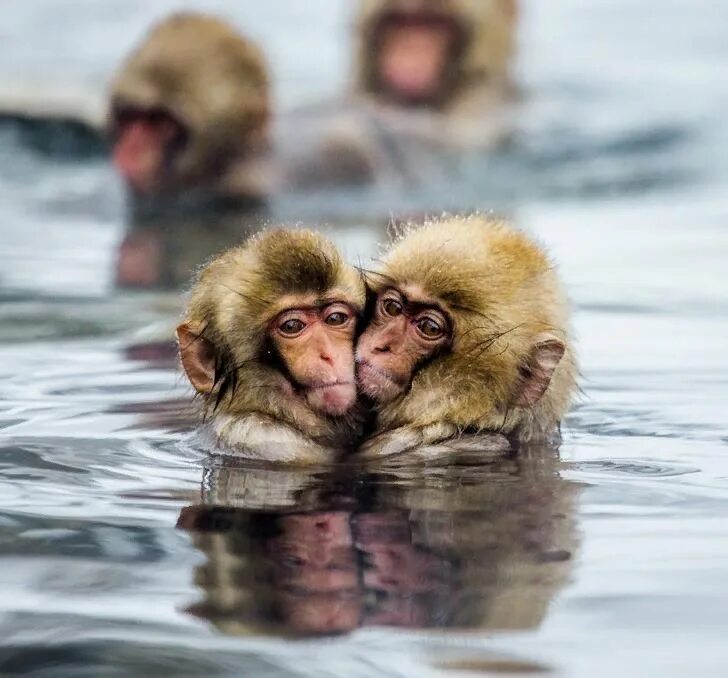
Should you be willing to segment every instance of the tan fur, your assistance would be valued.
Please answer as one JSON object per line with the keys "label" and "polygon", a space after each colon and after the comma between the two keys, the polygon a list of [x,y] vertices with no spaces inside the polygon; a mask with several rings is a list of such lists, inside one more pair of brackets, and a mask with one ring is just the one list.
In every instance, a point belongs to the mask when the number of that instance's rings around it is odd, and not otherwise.
{"label": "tan fur", "polygon": [[240,175],[245,173],[240,161],[258,153],[267,146],[270,120],[270,104],[268,69],[259,49],[222,20],[200,14],[180,13],[172,16],[155,26],[119,69],[111,86],[112,107],[119,105],[168,110],[188,126],[190,133],[189,143],[173,168],[178,188],[206,183],[219,185],[221,192],[225,192],[227,183],[240,182]]}
{"label": "tan fur", "polygon": [[[405,428],[418,445],[473,430],[498,432],[523,442],[549,437],[568,410],[575,393],[577,368],[569,328],[569,307],[552,262],[536,243],[507,224],[480,216],[466,218],[450,218],[407,229],[384,258],[380,275],[371,275],[372,289],[376,294],[393,285],[414,286],[441,303],[454,322],[452,351],[436,358],[416,373],[409,392],[378,410],[378,433]],[[539,341],[550,338],[565,344],[566,350],[543,396],[532,406],[519,406],[515,403],[524,378],[518,368],[525,365]],[[385,443],[396,452],[396,443],[393,438]]]}
{"label": "tan fur", "polygon": [[486,96],[509,89],[512,63],[516,45],[516,17],[515,0],[414,0],[361,0],[357,26],[358,43],[355,70],[356,91],[377,99],[373,69],[372,34],[378,20],[388,11],[399,9],[411,9],[413,5],[445,12],[454,17],[467,32],[468,37],[463,54],[459,62],[447,96],[440,106],[441,110],[472,109]]}
{"label": "tan fur", "polygon": [[259,449],[261,426],[271,433],[263,437],[281,442],[281,447],[291,447],[292,441],[299,438],[301,454],[283,448],[277,456],[269,451],[260,454],[267,458],[274,456],[284,461],[321,461],[328,458],[311,451],[311,442],[328,447],[348,446],[355,435],[356,422],[350,417],[331,418],[313,412],[302,399],[281,389],[282,374],[264,360],[266,334],[269,323],[294,300],[337,299],[350,304],[358,314],[364,309],[365,289],[358,272],[344,262],[335,247],[323,237],[310,231],[271,230],[254,236],[245,244],[221,255],[202,270],[193,288],[185,316],[185,323],[211,344],[218,357],[216,376],[218,381],[223,373],[234,374],[238,386],[222,394],[219,405],[220,383],[216,383],[211,393],[202,396],[204,407],[221,442],[235,447],[251,443]]}

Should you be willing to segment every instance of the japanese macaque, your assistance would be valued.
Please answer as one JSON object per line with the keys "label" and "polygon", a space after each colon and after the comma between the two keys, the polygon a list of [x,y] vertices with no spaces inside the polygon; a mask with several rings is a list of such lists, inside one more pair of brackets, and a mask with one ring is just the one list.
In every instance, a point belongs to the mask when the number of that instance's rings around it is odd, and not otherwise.
{"label": "japanese macaque", "polygon": [[155,26],[121,67],[112,84],[108,127],[113,145],[113,163],[133,193],[139,196],[183,196],[188,199],[198,193],[224,198],[258,198],[266,195],[264,166],[269,143],[270,105],[268,70],[261,52],[222,20],[198,14],[184,13],[174,15]]}
{"label": "japanese macaque", "polygon": [[357,325],[365,304],[365,287],[359,273],[345,263],[333,245],[323,237],[310,231],[271,230],[254,236],[246,244],[223,254],[203,268],[192,291],[184,322],[177,329],[181,363],[193,387],[200,394],[206,415],[219,444],[241,455],[284,462],[311,463],[331,461],[357,438],[359,422],[356,412],[357,393],[354,369],[354,342]]}
{"label": "japanese macaque", "polygon": [[437,220],[407,231],[385,256],[381,273],[371,275],[370,286],[376,298],[370,322],[359,340],[356,353],[358,379],[363,396],[371,400],[377,414],[374,436],[364,445],[360,454],[365,457],[385,456],[460,437],[466,442],[469,434],[490,434],[491,444],[486,447],[544,441],[555,438],[575,392],[576,364],[569,334],[568,305],[552,262],[538,245],[506,224],[480,216]]}
{"label": "japanese macaque", "polygon": [[356,91],[367,99],[391,107],[415,109],[442,113],[444,118],[474,126],[488,127],[482,116],[491,112],[495,104],[509,98],[511,90],[511,67],[515,50],[517,19],[517,0],[361,0],[358,27],[358,50],[356,70]]}

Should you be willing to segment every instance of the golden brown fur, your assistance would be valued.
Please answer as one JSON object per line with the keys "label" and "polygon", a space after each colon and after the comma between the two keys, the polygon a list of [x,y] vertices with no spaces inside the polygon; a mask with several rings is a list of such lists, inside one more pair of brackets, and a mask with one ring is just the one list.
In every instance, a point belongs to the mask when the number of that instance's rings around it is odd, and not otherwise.
{"label": "golden brown fur", "polygon": [[403,0],[361,0],[357,25],[358,41],[355,74],[356,90],[366,96],[381,100],[382,96],[374,66],[376,32],[377,24],[388,12],[417,10],[450,15],[459,24],[465,35],[460,55],[450,69],[449,77],[440,99],[433,107],[445,112],[464,111],[472,113],[482,112],[484,100],[495,93],[503,93],[509,89],[512,63],[516,45],[517,12],[515,0],[418,0],[414,2]]}
{"label": "golden brown fur", "polygon": [[367,444],[370,449],[379,448],[378,455],[472,431],[497,432],[521,442],[549,438],[568,410],[575,392],[577,367],[569,330],[569,307],[552,262],[535,242],[506,224],[480,216],[465,218],[450,218],[407,229],[384,257],[381,273],[370,276],[371,288],[376,295],[392,287],[418,290],[421,296],[437,301],[453,321],[453,335],[450,349],[435,357],[415,373],[410,388],[401,397],[377,407],[377,433],[395,433]]}
{"label": "golden brown fur", "polygon": [[365,289],[359,273],[345,263],[333,245],[320,235],[307,231],[273,230],[256,235],[245,244],[221,255],[202,270],[193,288],[180,334],[180,344],[202,338],[215,355],[214,386],[202,395],[204,409],[221,443],[235,447],[257,448],[257,456],[295,462],[326,461],[336,455],[333,449],[349,445],[358,432],[356,418],[351,416],[331,417],[316,413],[297,395],[286,390],[280,369],[272,362],[266,336],[270,322],[293,302],[309,298],[312,304],[321,299],[335,299],[347,304],[360,315],[364,307]]}
{"label": "golden brown fur", "polygon": [[159,187],[166,192],[201,187],[223,195],[240,194],[248,195],[260,192],[255,175],[246,164],[265,151],[268,143],[270,110],[268,70],[261,52],[222,20],[201,14],[181,13],[172,16],[155,26],[119,69],[112,83],[109,125],[112,134],[124,110],[161,111],[169,113],[186,129],[188,137],[184,149],[176,155]]}

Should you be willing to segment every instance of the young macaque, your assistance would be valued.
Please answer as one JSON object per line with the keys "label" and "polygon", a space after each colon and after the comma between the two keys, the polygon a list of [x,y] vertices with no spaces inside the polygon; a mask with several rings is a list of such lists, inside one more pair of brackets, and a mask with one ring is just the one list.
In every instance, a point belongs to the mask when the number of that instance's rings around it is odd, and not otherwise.
{"label": "young macaque", "polygon": [[108,128],[113,144],[113,162],[136,198],[169,196],[193,199],[200,196],[233,199],[256,199],[266,196],[265,169],[269,141],[270,103],[268,71],[261,52],[222,20],[199,14],[183,13],[174,15],[155,26],[121,67],[112,84]]}
{"label": "young macaque", "polygon": [[356,350],[357,373],[361,391],[372,402],[377,414],[374,436],[364,444],[361,453],[364,457],[384,456],[461,437],[464,443],[471,439],[472,450],[556,439],[560,421],[569,407],[576,388],[576,364],[569,334],[568,304],[551,261],[538,245],[514,228],[481,216],[433,221],[405,233],[384,258],[381,273],[371,275],[370,286],[376,298],[370,323],[360,338]]}
{"label": "young macaque", "polygon": [[494,131],[486,116],[493,114],[498,104],[510,98],[512,88],[510,70],[515,50],[517,19],[517,0],[361,0],[358,25],[358,49],[356,73],[356,91],[365,99],[391,110],[407,108],[441,115],[422,119],[423,130],[429,125],[431,132],[448,134],[450,143],[461,138],[469,146],[474,139],[490,140]]}
{"label": "young macaque", "polygon": [[202,399],[204,410],[219,444],[243,456],[300,464],[330,461],[355,442],[360,432],[354,362],[354,342],[357,325],[365,305],[365,287],[358,272],[344,262],[335,247],[320,235],[307,231],[273,230],[256,235],[244,245],[223,254],[203,268],[193,288],[184,321],[177,329],[181,362],[189,380]]}

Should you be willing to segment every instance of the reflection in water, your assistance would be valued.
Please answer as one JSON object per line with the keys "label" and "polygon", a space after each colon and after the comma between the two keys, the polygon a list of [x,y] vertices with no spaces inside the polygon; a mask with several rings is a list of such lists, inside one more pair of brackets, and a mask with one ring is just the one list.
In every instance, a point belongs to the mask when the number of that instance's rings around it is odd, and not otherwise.
{"label": "reflection in water", "polygon": [[219,458],[206,469],[200,504],[182,509],[177,526],[190,532],[195,546],[205,554],[205,562],[197,568],[195,579],[204,597],[188,611],[209,620],[226,633],[245,634],[260,632],[289,635],[342,634],[364,626],[392,626],[415,629],[535,629],[542,623],[550,602],[568,579],[576,544],[574,510],[576,486],[560,477],[556,453],[542,450],[513,458],[502,458],[484,466],[390,471],[381,469],[349,467],[311,472],[240,467]]}
{"label": "reflection in water", "polygon": [[241,243],[245,238],[260,229],[267,212],[264,203],[255,201],[247,203],[236,202],[229,204],[191,206],[181,209],[137,209],[131,218],[131,224],[119,248],[117,258],[115,279],[118,287],[132,289],[178,289],[189,284],[194,273],[201,264],[220,251]]}

